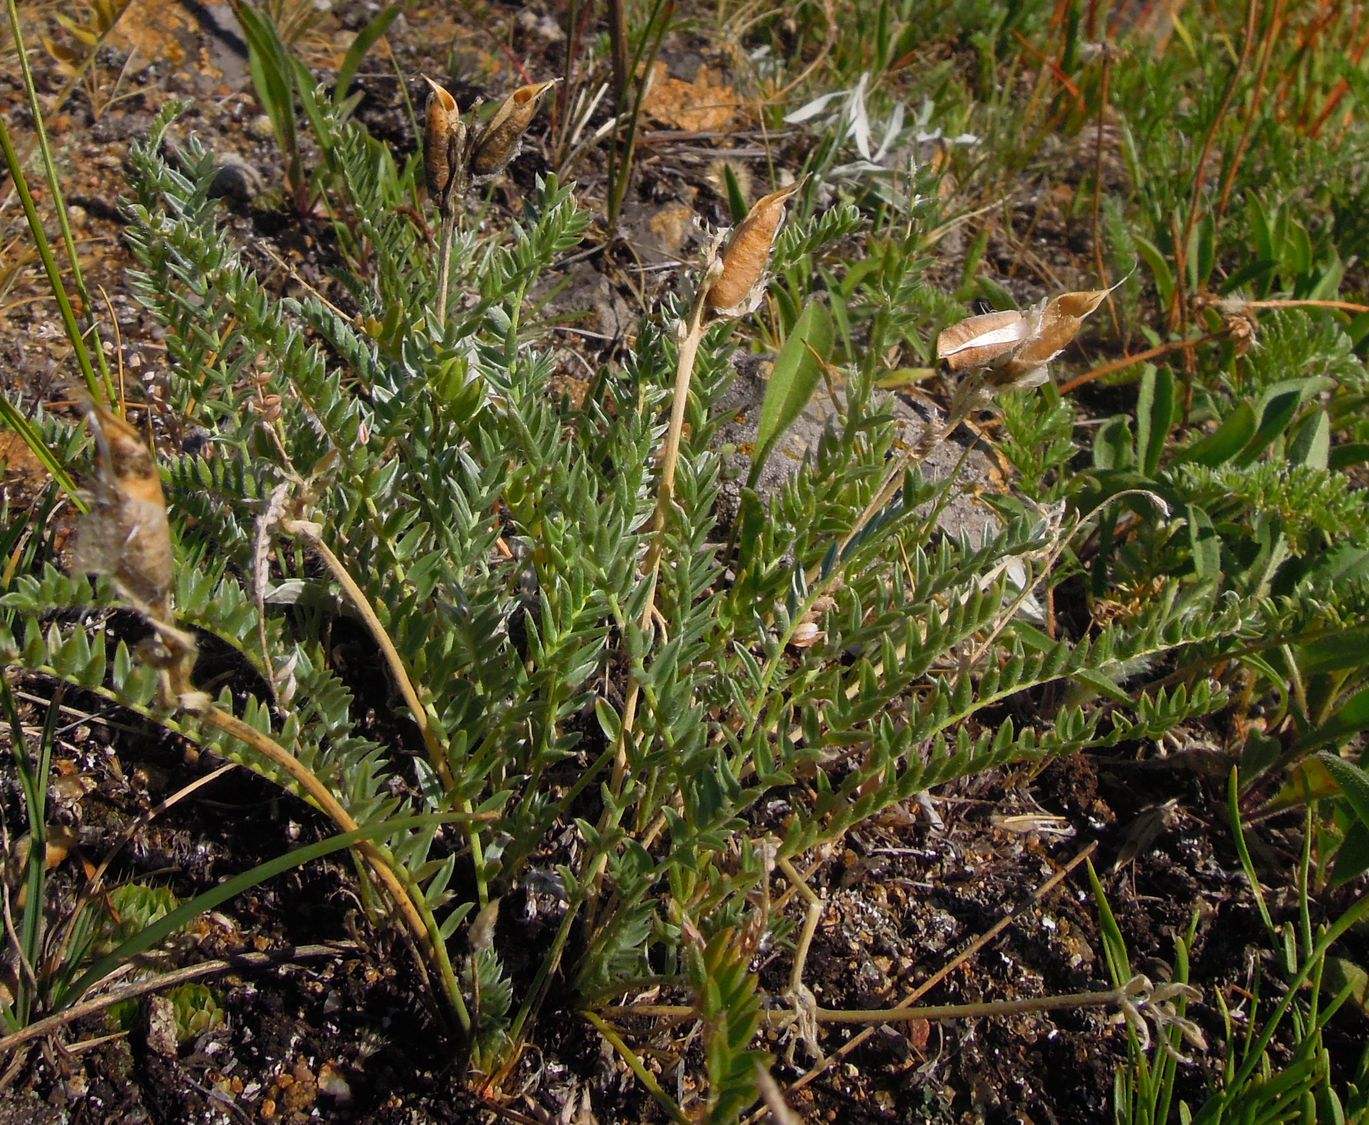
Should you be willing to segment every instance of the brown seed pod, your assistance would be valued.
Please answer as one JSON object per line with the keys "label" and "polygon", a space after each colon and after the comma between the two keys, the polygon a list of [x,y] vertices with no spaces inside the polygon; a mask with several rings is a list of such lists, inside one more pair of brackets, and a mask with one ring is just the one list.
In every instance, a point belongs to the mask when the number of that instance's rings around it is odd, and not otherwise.
{"label": "brown seed pod", "polygon": [[507,97],[488,124],[480,132],[474,144],[471,162],[471,173],[480,176],[491,176],[502,172],[515,155],[543,96],[559,79],[554,79],[546,82],[521,86]]}
{"label": "brown seed pod", "polygon": [[91,509],[80,521],[75,555],[76,567],[87,573],[101,573],[111,575],[123,594],[158,621],[170,622],[174,561],[164,497],[153,455],[135,427],[97,403],[87,405],[87,418],[97,446],[97,466]]}
{"label": "brown seed pod", "polygon": [[1030,330],[1030,321],[1021,312],[1005,311],[974,316],[947,327],[938,335],[936,346],[937,358],[953,373],[988,364],[1010,353],[1027,338]]}
{"label": "brown seed pod", "polygon": [[785,188],[762,197],[732,234],[721,256],[722,271],[705,294],[705,305],[722,314],[738,314],[747,311],[755,293],[762,284],[774,239],[785,212],[785,204],[803,186],[801,180]]}
{"label": "brown seed pod", "polygon": [[1086,317],[1094,312],[1111,290],[1068,292],[1047,300],[1033,313],[1036,323],[1030,337],[1015,351],[1003,368],[1003,373],[1008,382],[1036,385],[1045,380],[1044,367],[1075,339]]}
{"label": "brown seed pod", "polygon": [[453,178],[459,166],[465,142],[466,131],[455,98],[443,87],[424,76],[432,91],[427,103],[425,114],[424,149],[425,182],[431,197],[440,207],[444,206],[453,185]]}

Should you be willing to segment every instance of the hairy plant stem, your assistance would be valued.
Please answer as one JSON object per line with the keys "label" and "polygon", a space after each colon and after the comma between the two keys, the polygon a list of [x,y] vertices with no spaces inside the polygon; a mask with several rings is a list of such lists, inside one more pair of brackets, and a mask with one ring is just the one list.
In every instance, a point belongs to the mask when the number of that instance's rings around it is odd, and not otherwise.
{"label": "hairy plant stem", "polygon": [[456,217],[455,208],[450,202],[442,208],[440,224],[438,290],[435,317],[439,332],[445,328],[449,291],[451,251],[456,227]]}
{"label": "hairy plant stem", "polygon": [[[651,525],[651,536],[644,562],[648,590],[637,626],[645,633],[652,629],[662,559],[689,393],[698,351],[707,328],[705,297],[711,274],[706,274],[699,286],[686,319],[677,324],[679,345],[671,412],[661,462],[657,499]],[[516,1045],[527,1020],[540,1006],[552,976],[558,968],[572,928],[582,909],[589,920],[588,931],[592,936],[598,926],[599,893],[608,861],[607,849],[600,849],[594,856],[584,880],[582,899],[567,910],[546,957],[542,961],[526,999],[510,1026],[509,1039]],[[637,675],[631,673],[625,697],[608,788],[611,795],[597,827],[601,840],[616,828],[621,816],[620,799],[627,770],[627,742],[636,718],[642,685]],[[511,1067],[517,1056],[512,1054],[504,1063],[504,1071]]]}

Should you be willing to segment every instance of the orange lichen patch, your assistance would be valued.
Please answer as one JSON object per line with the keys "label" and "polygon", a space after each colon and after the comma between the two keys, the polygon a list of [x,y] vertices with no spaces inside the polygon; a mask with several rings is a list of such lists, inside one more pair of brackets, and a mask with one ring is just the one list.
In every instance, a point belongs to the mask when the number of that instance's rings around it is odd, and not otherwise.
{"label": "orange lichen patch", "polygon": [[184,5],[173,0],[132,0],[119,19],[109,38],[110,46],[135,51],[142,60],[155,60],[174,65],[183,63],[187,56],[185,43],[192,31],[192,25]]}
{"label": "orange lichen patch", "polygon": [[642,106],[649,117],[666,126],[688,132],[719,132],[731,127],[741,107],[741,100],[733,89],[725,83],[707,66],[700,67],[695,80],[690,82],[670,77],[664,62],[657,62],[652,68],[651,83]]}

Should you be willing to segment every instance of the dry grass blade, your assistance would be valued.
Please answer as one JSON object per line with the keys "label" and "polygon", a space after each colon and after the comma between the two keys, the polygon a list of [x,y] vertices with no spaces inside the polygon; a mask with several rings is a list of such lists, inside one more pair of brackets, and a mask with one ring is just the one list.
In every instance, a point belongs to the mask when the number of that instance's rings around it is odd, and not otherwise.
{"label": "dry grass blade", "polygon": [[34,1022],[0,1040],[0,1054],[9,1051],[20,1045],[53,1033],[78,1020],[105,1011],[114,1004],[154,993],[192,981],[236,970],[267,968],[306,960],[340,956],[356,950],[353,943],[331,943],[284,948],[273,952],[247,952],[186,967],[127,985]]}

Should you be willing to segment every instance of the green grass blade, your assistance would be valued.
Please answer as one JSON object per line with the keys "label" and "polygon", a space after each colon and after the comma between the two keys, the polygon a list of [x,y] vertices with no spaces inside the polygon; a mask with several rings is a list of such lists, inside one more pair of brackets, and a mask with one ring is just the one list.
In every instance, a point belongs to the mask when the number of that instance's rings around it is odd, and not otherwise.
{"label": "green grass blade", "polygon": [[379,824],[332,836],[317,843],[293,850],[250,869],[191,899],[100,959],[85,972],[61,999],[58,1008],[69,1007],[108,974],[156,945],[203,913],[283,872],[365,841],[461,819],[460,815],[427,814],[389,819]]}
{"label": "green grass blade", "polygon": [[347,91],[358,69],[373,46],[386,32],[402,9],[401,5],[395,4],[384,9],[356,35],[346,53],[338,72],[334,97],[334,102],[340,102],[346,97]]}
{"label": "green grass blade", "polygon": [[61,489],[82,512],[88,511],[88,506],[78,493],[76,483],[33,425],[6,397],[0,395],[0,423],[18,435],[30,451],[49,473]]}

